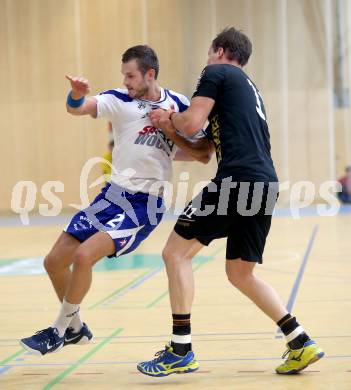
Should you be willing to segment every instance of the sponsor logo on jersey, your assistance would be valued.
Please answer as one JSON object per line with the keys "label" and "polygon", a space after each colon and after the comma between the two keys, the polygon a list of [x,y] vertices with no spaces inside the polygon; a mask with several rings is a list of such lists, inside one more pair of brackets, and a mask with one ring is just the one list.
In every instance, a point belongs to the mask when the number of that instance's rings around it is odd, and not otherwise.
{"label": "sponsor logo on jersey", "polygon": [[142,101],[139,101],[138,104],[138,109],[142,110],[146,108],[146,103]]}
{"label": "sponsor logo on jersey", "polygon": [[158,129],[152,126],[146,126],[141,130],[140,130],[136,139],[134,143],[140,145],[145,145],[151,147],[155,147],[164,151],[169,157],[172,152],[174,148],[174,142],[167,138],[167,136],[163,133],[161,129]]}
{"label": "sponsor logo on jersey", "polygon": [[216,115],[210,119],[210,130],[211,128],[212,137],[215,147],[217,158],[218,164],[222,159],[222,155],[220,137],[220,129],[219,118],[218,114]]}
{"label": "sponsor logo on jersey", "polygon": [[74,224],[74,228],[76,231],[90,229],[93,227],[93,223],[86,217],[81,215],[78,222]]}

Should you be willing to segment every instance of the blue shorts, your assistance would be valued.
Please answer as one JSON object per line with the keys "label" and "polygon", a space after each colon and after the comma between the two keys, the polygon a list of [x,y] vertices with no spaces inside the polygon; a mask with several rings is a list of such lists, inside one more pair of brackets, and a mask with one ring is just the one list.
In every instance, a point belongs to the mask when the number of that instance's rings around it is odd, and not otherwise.
{"label": "blue shorts", "polygon": [[114,241],[116,250],[115,254],[108,257],[115,257],[129,253],[135,249],[155,228],[160,223],[165,209],[162,198],[152,195],[140,192],[133,193],[115,184],[108,183],[94,200],[90,206],[74,215],[71,221],[64,230],[82,243],[99,231],[107,232]]}

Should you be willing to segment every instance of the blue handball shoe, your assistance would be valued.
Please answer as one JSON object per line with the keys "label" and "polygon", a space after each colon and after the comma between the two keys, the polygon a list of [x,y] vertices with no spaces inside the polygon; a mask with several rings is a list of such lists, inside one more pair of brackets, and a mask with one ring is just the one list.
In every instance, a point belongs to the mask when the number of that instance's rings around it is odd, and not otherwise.
{"label": "blue handball shoe", "polygon": [[74,332],[74,329],[70,327],[66,329],[64,340],[64,346],[72,344],[80,345],[84,345],[89,343],[92,341],[93,335],[86,324],[84,322],[82,327],[78,332]]}
{"label": "blue handball shoe", "polygon": [[33,336],[26,338],[21,339],[20,345],[28,351],[37,355],[44,355],[48,353],[56,352],[63,347],[64,343],[64,337],[60,337],[57,328],[50,327],[37,332]]}
{"label": "blue handball shoe", "polygon": [[190,373],[198,370],[199,366],[198,362],[195,359],[194,354],[191,350],[184,356],[180,356],[173,353],[173,349],[170,345],[166,345],[165,349],[156,353],[156,358],[150,361],[142,362],[137,365],[137,369],[143,374],[155,377],[160,377],[167,376],[174,373],[180,374],[185,373]]}

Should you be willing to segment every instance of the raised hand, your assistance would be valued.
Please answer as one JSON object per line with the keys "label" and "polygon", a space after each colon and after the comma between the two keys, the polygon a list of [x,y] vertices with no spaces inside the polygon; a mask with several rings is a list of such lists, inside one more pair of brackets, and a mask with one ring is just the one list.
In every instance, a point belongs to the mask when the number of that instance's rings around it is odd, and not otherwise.
{"label": "raised hand", "polygon": [[71,85],[72,91],[71,95],[73,99],[78,99],[89,94],[90,90],[90,89],[89,81],[85,78],[81,77],[66,75],[66,79],[69,80]]}

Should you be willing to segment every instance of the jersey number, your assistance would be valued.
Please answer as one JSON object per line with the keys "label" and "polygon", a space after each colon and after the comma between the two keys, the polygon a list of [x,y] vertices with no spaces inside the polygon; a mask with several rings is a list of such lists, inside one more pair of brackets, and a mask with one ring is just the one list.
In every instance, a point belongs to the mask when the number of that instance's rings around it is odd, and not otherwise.
{"label": "jersey number", "polygon": [[123,214],[117,214],[117,218],[111,220],[106,223],[106,225],[108,225],[113,228],[115,228],[117,224],[116,225],[116,221],[118,223],[122,222],[125,218],[125,215]]}
{"label": "jersey number", "polygon": [[193,214],[197,211],[197,208],[195,208],[190,205],[188,205],[186,209],[183,211],[183,215],[184,215],[189,218],[191,218]]}
{"label": "jersey number", "polygon": [[257,104],[256,106],[256,110],[259,115],[262,119],[266,121],[266,117],[263,111],[262,112],[262,107],[259,93],[252,82],[250,81],[252,80],[247,79],[248,82],[252,88],[255,94]]}

